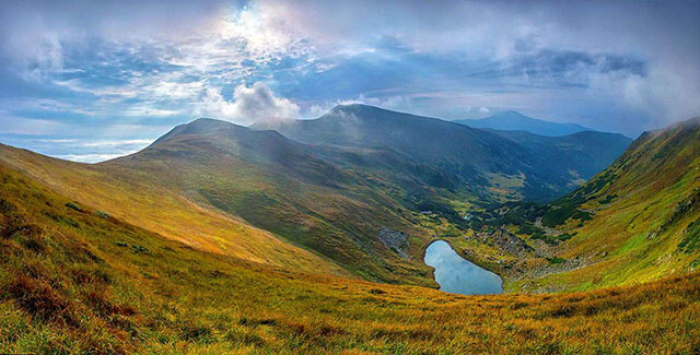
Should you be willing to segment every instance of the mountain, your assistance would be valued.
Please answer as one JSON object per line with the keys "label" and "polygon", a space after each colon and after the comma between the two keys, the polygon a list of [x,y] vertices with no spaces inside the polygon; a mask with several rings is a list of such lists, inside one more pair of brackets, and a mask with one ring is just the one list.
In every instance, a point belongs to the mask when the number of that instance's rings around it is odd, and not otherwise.
{"label": "mountain", "polygon": [[[201,119],[177,128],[139,153],[95,165],[71,163],[4,146],[0,147],[0,160],[25,171],[81,204],[102,211],[145,229],[188,244],[198,249],[277,266],[285,265],[302,271],[313,270],[339,275],[353,274],[366,279],[434,285],[429,269],[421,260],[421,247],[429,239],[430,233],[412,220],[416,217],[389,194],[402,189],[390,186],[385,177],[338,166],[315,156],[335,156],[337,161],[344,159],[376,162],[357,154],[322,150],[292,141],[273,131],[258,132],[223,121]],[[405,257],[387,247],[378,236],[382,230],[399,231],[409,237],[406,251],[411,257]]]}
{"label": "mountain", "polygon": [[[151,191],[145,184],[135,190],[149,198],[162,196],[143,205],[129,184],[115,185],[131,172],[111,170],[121,176],[102,175],[105,167],[57,161],[2,146],[0,164],[0,346],[1,353],[73,353],[106,354],[153,353],[456,353],[629,352],[652,353],[660,349],[673,353],[693,353],[697,351],[700,277],[697,273],[641,285],[573,294],[529,295],[524,294],[472,297],[450,294],[423,287],[380,284],[329,275],[320,263],[314,268],[296,268],[294,257],[275,264],[202,250],[191,240],[179,241],[124,221],[120,216],[130,207],[149,216],[153,209],[164,207],[164,216],[175,214],[175,218],[157,220],[162,229],[184,217],[187,223],[177,225],[186,234],[197,234],[197,220],[186,213],[201,208],[180,200],[181,209],[173,210],[166,190]],[[110,195],[98,196],[93,203],[113,198],[125,206],[104,203],[111,213],[82,204],[57,190],[85,199],[105,187]],[[229,219],[206,220],[207,224],[221,224],[222,231],[236,228]],[[74,191],[60,184],[63,175],[71,173]],[[252,238],[263,246],[267,242],[248,233],[236,243]],[[304,250],[296,249],[297,258],[305,258]],[[41,172],[39,166],[49,166],[53,169]],[[220,234],[222,242],[233,234]],[[254,254],[255,244],[245,244]]]}
{"label": "mountain", "polygon": [[468,119],[454,120],[454,122],[475,128],[486,129],[491,129],[509,131],[524,131],[544,136],[563,136],[585,131],[591,131],[591,129],[576,124],[568,123],[558,123],[532,118],[521,114],[515,111],[504,111],[482,119]]}
{"label": "mountain", "polygon": [[44,156],[28,151],[0,145],[0,162],[6,167],[21,171],[39,183],[83,206],[90,208],[168,239],[177,241],[196,249],[209,253],[228,256],[247,261],[304,271],[323,270],[329,274],[348,275],[347,271],[313,253],[285,242],[272,233],[252,226],[239,218],[205,206],[165,184],[155,183],[150,170],[141,171],[103,164],[93,165],[69,162]]}
{"label": "mountain", "polygon": [[[335,274],[351,273],[368,280],[434,285],[428,269],[422,261],[423,248],[433,235],[460,234],[467,226],[462,216],[470,204],[516,199],[547,200],[565,193],[596,172],[596,149],[613,156],[617,147],[612,141],[626,142],[614,134],[596,141],[597,133],[586,139],[539,137],[519,138],[501,133],[487,132],[440,120],[410,115],[362,105],[339,106],[317,120],[287,121],[277,131],[245,128],[225,121],[203,118],[177,127],[138,153],[99,164],[87,165],[65,162],[6,147],[0,150],[0,159],[26,171],[79,203],[101,210],[140,227],[208,251],[276,265],[289,264],[294,254],[307,255],[294,263],[300,269],[316,267]],[[426,221],[421,211],[436,212],[443,219]],[[405,250],[392,250],[395,241],[385,237],[398,235]],[[484,256],[497,252],[490,249]]]}
{"label": "mountain", "polygon": [[[472,128],[438,119],[417,116],[364,105],[347,105],[337,107],[318,119],[281,121],[273,125],[255,124],[251,128],[259,130],[273,129],[296,141],[318,146],[371,149],[397,153],[413,163],[431,167],[444,173],[450,187],[467,190],[486,199],[499,198],[538,200],[547,200],[559,196],[568,191],[583,179],[587,179],[611,162],[609,157],[621,153],[629,139],[619,135],[601,135],[595,134],[579,139],[575,137],[569,138],[569,142],[574,142],[575,148],[569,148],[565,142],[546,144],[550,150],[557,151],[575,149],[591,151],[584,161],[578,160],[576,156],[568,155],[554,161],[536,151],[538,147],[534,137],[528,140]],[[586,140],[590,138],[592,145],[587,147]],[[539,142],[547,140],[543,136]],[[523,145],[531,145],[524,150]],[[592,146],[600,143],[597,149]],[[594,149],[602,150],[596,153]]]}
{"label": "mountain", "polygon": [[[306,256],[296,261],[296,267],[303,269],[317,267],[335,274],[349,273],[368,280],[434,285],[429,269],[422,261],[423,248],[433,235],[461,234],[467,226],[462,215],[471,204],[522,198],[548,200],[569,191],[594,172],[588,167],[590,155],[564,152],[588,147],[581,143],[570,149],[566,143],[548,145],[552,154],[543,155],[515,139],[440,120],[399,113],[368,106],[355,105],[338,107],[317,120],[290,121],[279,131],[252,129],[213,119],[203,118],[175,128],[138,153],[95,165],[69,163],[9,148],[0,149],[0,160],[24,170],[78,202],[110,214],[145,229],[208,251],[276,265],[288,264],[295,253]],[[386,236],[397,236],[405,250],[394,250]],[[421,214],[422,210],[437,213],[441,219],[426,220]]]}

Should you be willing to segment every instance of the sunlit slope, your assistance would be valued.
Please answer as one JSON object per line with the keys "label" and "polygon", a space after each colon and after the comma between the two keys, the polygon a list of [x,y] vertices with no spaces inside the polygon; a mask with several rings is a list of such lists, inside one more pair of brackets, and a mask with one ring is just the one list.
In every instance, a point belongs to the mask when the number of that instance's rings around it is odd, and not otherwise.
{"label": "sunlit slope", "polygon": [[0,163],[0,353],[343,353],[603,353],[694,353],[700,350],[700,276],[693,274],[639,286],[565,295],[470,297],[446,294],[428,288],[383,285],[331,277],[289,272],[219,254],[206,253],[104,215],[91,208],[76,209],[71,200],[27,176]]}
{"label": "sunlit slope", "polygon": [[[260,228],[271,231],[297,244],[315,251],[367,279],[394,282],[409,282],[432,285],[429,269],[422,263],[422,247],[429,239],[429,234],[409,219],[413,216],[404,210],[400,198],[404,194],[398,178],[384,176],[375,165],[366,169],[354,164],[344,164],[349,158],[374,159],[368,155],[355,154],[348,158],[341,152],[309,146],[292,141],[274,131],[255,131],[225,122],[207,119],[201,119],[178,127],[141,152],[101,164],[100,168],[108,171],[149,172],[142,177],[149,185],[162,186],[187,196],[193,201],[243,219]],[[386,247],[378,237],[384,229],[403,233],[407,238],[405,257]]]}
{"label": "sunlit slope", "polygon": [[100,166],[74,163],[51,158],[26,151],[0,145],[0,160],[3,164],[17,168],[82,206],[92,208],[124,221],[201,250],[292,269],[335,274],[346,274],[341,268],[308,251],[294,246],[263,230],[251,226],[240,220],[210,208],[206,208],[191,201],[185,196],[153,182],[148,171],[110,169]]}
{"label": "sunlit slope", "polygon": [[575,236],[559,248],[558,255],[568,260],[578,260],[575,270],[545,277],[534,282],[543,286],[556,285],[574,289],[584,289],[609,285],[627,284],[656,279],[672,274],[688,272],[700,268],[700,119],[696,118],[661,130],[645,133],[611,166],[576,191],[551,205],[542,219],[543,224],[559,228]]}

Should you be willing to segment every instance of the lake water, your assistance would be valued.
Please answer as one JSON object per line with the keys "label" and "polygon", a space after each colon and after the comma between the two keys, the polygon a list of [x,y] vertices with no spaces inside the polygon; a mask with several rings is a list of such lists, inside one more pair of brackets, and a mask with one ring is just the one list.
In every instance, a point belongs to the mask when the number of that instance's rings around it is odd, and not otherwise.
{"label": "lake water", "polygon": [[499,294],[503,292],[502,287],[502,279],[496,274],[482,268],[458,255],[446,241],[435,241],[427,248],[424,260],[427,265],[435,268],[434,274],[436,282],[440,285],[440,290],[447,292],[470,295]]}

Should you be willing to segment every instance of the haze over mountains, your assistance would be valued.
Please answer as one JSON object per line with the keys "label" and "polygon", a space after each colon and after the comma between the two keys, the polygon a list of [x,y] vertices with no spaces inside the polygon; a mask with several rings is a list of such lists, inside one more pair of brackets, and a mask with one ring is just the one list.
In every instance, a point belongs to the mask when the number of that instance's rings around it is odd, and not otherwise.
{"label": "haze over mountains", "polygon": [[466,119],[454,120],[454,122],[476,128],[515,131],[524,131],[545,136],[562,136],[585,131],[591,131],[593,130],[576,124],[568,123],[559,123],[532,118],[515,111],[503,111],[488,117],[480,119]]}
{"label": "haze over mountains", "polygon": [[[586,167],[573,167],[585,161],[584,165],[596,159],[599,169],[606,166],[625,149],[631,140],[621,135],[610,135],[597,132],[589,134],[590,138],[599,140],[588,145],[581,140],[571,139],[568,144],[559,144],[552,140],[547,145],[564,155],[572,154],[577,151],[584,155],[592,154],[595,149],[607,150],[610,154],[594,158],[586,157],[558,159],[556,164],[538,152],[533,151],[536,144],[532,141],[517,141],[511,137],[473,129],[442,120],[401,113],[364,105],[337,106],[327,114],[317,119],[280,121],[272,125],[254,124],[251,129],[275,129],[287,137],[303,143],[356,149],[370,149],[395,153],[422,165],[434,167],[445,174],[444,187],[467,187],[472,194],[484,195],[486,184],[498,188],[490,190],[489,194],[511,194],[510,199],[519,194],[526,199],[546,200],[558,196],[572,187],[580,178],[587,179],[598,171]],[[544,145],[545,137],[538,141]]]}

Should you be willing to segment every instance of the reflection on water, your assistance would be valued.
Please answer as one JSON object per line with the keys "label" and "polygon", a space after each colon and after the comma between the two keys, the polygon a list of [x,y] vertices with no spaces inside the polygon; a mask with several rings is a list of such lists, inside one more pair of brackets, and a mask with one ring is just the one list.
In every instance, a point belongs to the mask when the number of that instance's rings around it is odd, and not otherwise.
{"label": "reflection on water", "polygon": [[502,281],[500,277],[494,273],[484,269],[471,262],[460,257],[451,247],[446,241],[435,241],[427,248],[424,260],[426,264],[435,268],[434,276],[436,281],[440,286],[440,290],[447,292],[470,295],[497,294],[502,293]]}

